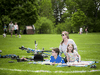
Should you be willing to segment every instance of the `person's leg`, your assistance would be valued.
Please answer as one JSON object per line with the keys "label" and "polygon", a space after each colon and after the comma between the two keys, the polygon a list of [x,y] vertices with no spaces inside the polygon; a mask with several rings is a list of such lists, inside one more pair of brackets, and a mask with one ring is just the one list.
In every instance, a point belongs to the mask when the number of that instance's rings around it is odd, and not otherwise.
{"label": "person's leg", "polygon": [[13,34],[13,30],[11,30],[11,38]]}
{"label": "person's leg", "polygon": [[17,31],[15,30],[14,29],[15,33],[16,38],[17,36]]}
{"label": "person's leg", "polygon": [[12,36],[12,29],[11,31],[11,38]]}
{"label": "person's leg", "polygon": [[4,30],[4,34],[3,37],[6,37],[6,30]]}
{"label": "person's leg", "polygon": [[16,38],[17,36],[17,29],[16,31]]}
{"label": "person's leg", "polygon": [[21,59],[22,61],[26,61],[27,59],[23,57]]}
{"label": "person's leg", "polygon": [[7,29],[5,32],[7,38]]}

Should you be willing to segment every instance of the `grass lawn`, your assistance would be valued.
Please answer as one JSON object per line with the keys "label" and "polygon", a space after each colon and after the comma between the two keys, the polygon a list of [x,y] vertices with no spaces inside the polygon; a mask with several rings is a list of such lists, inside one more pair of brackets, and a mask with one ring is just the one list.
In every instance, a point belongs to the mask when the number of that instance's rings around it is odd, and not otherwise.
{"label": "grass lawn", "polygon": [[[100,73],[100,37],[100,33],[88,33],[87,35],[85,34],[80,35],[78,34],[69,34],[70,39],[73,39],[77,45],[78,49],[78,52],[81,56],[81,60],[84,61],[98,61],[99,63],[95,63],[95,66],[96,64],[97,68],[90,68],[90,66],[86,67],[56,67],[57,65],[52,66],[50,65],[31,64],[27,64],[30,62],[17,62],[17,60],[11,60],[11,58],[0,58],[0,75],[48,75],[59,75],[63,74],[64,75],[68,74],[81,75],[99,75]],[[2,53],[0,53],[2,55],[12,54],[19,55],[20,59],[22,57],[31,57],[32,55],[32,53],[28,53],[25,51],[20,50],[19,47],[21,47],[23,45],[24,47],[28,47],[34,49],[35,47],[34,41],[36,40],[38,43],[38,49],[40,49],[40,50],[44,47],[45,50],[52,50],[49,48],[54,47],[59,47],[59,45],[62,40],[62,38],[60,34],[35,34],[33,35],[21,35],[21,38],[17,37],[16,38],[14,34],[12,38],[9,34],[5,39],[1,34],[0,37],[0,50],[2,50]],[[9,61],[14,61],[14,63],[9,63]],[[63,54],[62,57],[64,56]],[[94,72],[92,71],[95,70]]]}

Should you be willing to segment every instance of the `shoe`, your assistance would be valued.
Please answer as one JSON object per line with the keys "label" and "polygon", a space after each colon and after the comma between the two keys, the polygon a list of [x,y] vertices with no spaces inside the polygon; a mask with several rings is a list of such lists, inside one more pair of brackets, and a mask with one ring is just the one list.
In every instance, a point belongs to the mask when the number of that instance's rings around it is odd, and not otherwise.
{"label": "shoe", "polygon": [[90,68],[96,68],[96,65],[91,65]]}
{"label": "shoe", "polygon": [[20,58],[17,58],[17,62],[20,62]]}

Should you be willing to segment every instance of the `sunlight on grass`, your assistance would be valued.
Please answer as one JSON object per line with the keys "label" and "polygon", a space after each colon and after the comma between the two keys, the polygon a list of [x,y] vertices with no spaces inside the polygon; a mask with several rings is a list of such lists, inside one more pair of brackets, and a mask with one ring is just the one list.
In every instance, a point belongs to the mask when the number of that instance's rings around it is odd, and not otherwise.
{"label": "sunlight on grass", "polygon": [[[2,50],[2,53],[0,53],[2,55],[12,54],[19,55],[20,58],[24,56],[26,57],[30,57],[33,56],[32,53],[28,53],[25,51],[20,50],[19,47],[23,46],[29,48],[27,47],[34,49],[35,47],[35,45],[34,41],[36,40],[38,44],[38,49],[40,49],[40,51],[43,47],[45,51],[46,50],[52,50],[49,48],[54,47],[59,47],[60,43],[62,40],[62,38],[60,34],[37,34],[33,35],[21,35],[21,38],[17,37],[14,36],[14,34],[12,38],[9,34],[6,38],[3,38],[2,34],[1,36],[0,34],[0,50]],[[73,39],[77,45],[78,49],[78,53],[81,55],[82,59],[82,60],[87,61],[96,61],[100,62],[100,33],[88,33],[87,35],[85,34],[80,35],[78,34],[71,34],[69,35],[70,39]],[[84,70],[88,71],[92,70],[89,66],[87,67],[59,67],[61,68],[55,66],[35,64],[28,64],[28,62],[18,62],[15,60],[11,60],[11,58],[0,58],[0,68],[16,69],[27,70],[34,70],[34,71],[38,70],[42,70],[57,71],[72,71],[77,70],[79,71]],[[28,75],[30,73],[30,75],[37,74],[48,74],[46,73],[37,73],[24,72],[8,71],[0,70],[0,75]],[[100,63],[95,64],[97,65],[97,69],[100,69]],[[14,61],[14,63],[8,63],[8,61]],[[51,74],[55,74],[56,75],[56,73],[47,73],[51,75]],[[97,73],[99,72],[97,72],[93,73],[92,74],[96,74]],[[89,75],[92,73],[89,73],[88,73]],[[64,55],[61,56],[64,57]],[[64,75],[66,74],[65,72]]]}

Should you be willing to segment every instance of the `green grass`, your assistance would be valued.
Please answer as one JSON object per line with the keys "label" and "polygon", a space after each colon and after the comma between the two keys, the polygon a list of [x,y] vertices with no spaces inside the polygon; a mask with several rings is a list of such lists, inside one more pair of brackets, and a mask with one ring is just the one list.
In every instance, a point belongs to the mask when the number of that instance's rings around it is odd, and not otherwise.
{"label": "green grass", "polygon": [[[40,75],[59,75],[64,74],[62,75],[68,74],[85,75],[85,74],[88,75],[98,75],[100,74],[100,67],[100,63],[98,63],[94,64],[98,67],[96,69],[92,68],[89,67],[91,66],[85,67],[55,67],[58,65],[53,66],[49,65],[31,64],[27,64],[30,62],[18,62],[15,60],[11,60],[11,58],[0,58],[0,75],[37,75],[35,74]],[[12,38],[9,34],[6,38],[3,38],[2,34],[1,36],[0,34],[0,50],[2,50],[2,53],[0,53],[1,55],[14,54],[19,55],[20,58],[24,56],[24,57],[28,57],[32,56],[32,53],[26,53],[26,51],[23,51],[18,48],[22,46],[27,47],[34,49],[35,47],[34,41],[36,40],[38,43],[38,49],[40,49],[40,50],[44,47],[45,50],[52,50],[49,48],[54,47],[59,47],[59,45],[62,40],[62,38],[60,34],[37,34],[33,35],[20,35],[22,36],[21,38],[15,37],[15,35],[14,34]],[[87,35],[85,34],[80,35],[78,34],[71,34],[69,35],[70,39],[73,39],[77,45],[78,49],[78,53],[81,55],[81,59],[84,61],[96,61],[100,62],[100,33],[88,33]],[[86,72],[82,73],[59,73],[58,71],[70,72],[73,71],[87,71],[87,72]],[[45,72],[34,72],[38,70],[39,70],[49,71],[51,73]],[[92,70],[99,70],[99,71],[95,72],[88,72]],[[14,63],[8,63],[8,61],[14,61]],[[15,69],[18,71],[14,71]],[[54,72],[57,71],[57,73]],[[17,70],[22,70],[20,71]],[[62,56],[64,56],[63,54]]]}

